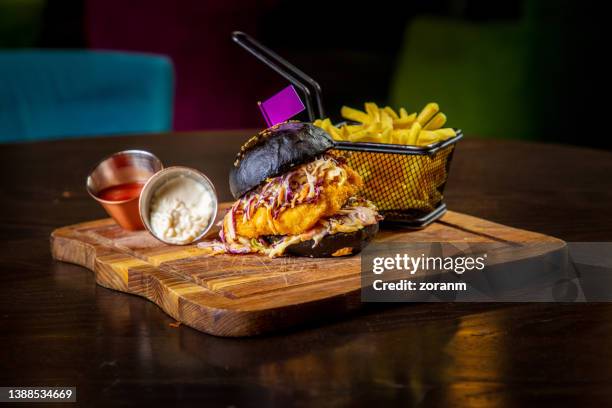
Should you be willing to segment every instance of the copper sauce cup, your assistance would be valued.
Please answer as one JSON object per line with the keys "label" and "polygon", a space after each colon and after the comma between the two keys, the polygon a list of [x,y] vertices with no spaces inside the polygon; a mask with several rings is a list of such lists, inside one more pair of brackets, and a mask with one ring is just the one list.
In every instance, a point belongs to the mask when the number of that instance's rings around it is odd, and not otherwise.
{"label": "copper sauce cup", "polygon": [[87,178],[87,191],[95,200],[99,202],[109,215],[123,228],[127,230],[139,230],[144,229],[139,212],[139,202],[140,194],[127,199],[114,201],[103,199],[98,194],[106,189],[130,183],[138,183],[144,185],[151,176],[164,168],[161,162],[154,154],[141,150],[126,150],[114,154],[102,160],[91,172]]}

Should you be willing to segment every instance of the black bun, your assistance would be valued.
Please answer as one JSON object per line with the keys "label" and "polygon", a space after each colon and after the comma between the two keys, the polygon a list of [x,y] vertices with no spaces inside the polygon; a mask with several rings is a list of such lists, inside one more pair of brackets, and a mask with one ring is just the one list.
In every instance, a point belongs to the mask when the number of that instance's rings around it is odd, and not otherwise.
{"label": "black bun", "polygon": [[316,157],[333,147],[334,143],[330,136],[322,129],[309,123],[297,122],[286,122],[272,127],[263,131],[243,145],[229,175],[230,190],[234,198],[237,199],[261,184],[268,178],[278,176],[298,165],[311,161]]}
{"label": "black bun", "polygon": [[331,257],[336,252],[345,248],[351,248],[351,252],[343,255],[353,255],[358,253],[365,248],[377,233],[379,229],[378,223],[367,226],[360,230],[349,233],[338,233],[326,236],[313,248],[314,240],[304,241],[290,246],[285,249],[288,255],[316,258]]}

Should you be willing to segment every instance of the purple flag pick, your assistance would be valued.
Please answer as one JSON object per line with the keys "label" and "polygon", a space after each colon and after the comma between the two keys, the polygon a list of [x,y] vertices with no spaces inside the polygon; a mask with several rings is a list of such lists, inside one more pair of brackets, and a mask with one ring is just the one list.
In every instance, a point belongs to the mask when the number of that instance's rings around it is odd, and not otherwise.
{"label": "purple flag pick", "polygon": [[301,112],[305,109],[305,107],[292,84],[290,85],[263,102],[258,102],[259,107],[269,127],[287,120]]}

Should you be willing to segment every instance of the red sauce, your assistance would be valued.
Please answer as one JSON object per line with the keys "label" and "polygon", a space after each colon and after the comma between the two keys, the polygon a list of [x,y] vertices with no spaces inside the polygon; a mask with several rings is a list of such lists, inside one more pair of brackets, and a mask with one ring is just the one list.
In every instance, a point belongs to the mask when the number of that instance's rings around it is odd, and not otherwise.
{"label": "red sauce", "polygon": [[102,190],[97,194],[100,199],[108,201],[123,201],[138,197],[139,196],[144,185],[144,183],[140,182],[134,182],[132,183],[126,183],[110,187]]}

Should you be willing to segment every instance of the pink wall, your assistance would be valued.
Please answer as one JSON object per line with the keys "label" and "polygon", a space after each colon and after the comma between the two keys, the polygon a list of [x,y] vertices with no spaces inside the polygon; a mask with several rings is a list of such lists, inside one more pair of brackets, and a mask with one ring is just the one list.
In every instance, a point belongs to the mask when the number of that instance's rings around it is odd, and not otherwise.
{"label": "pink wall", "polygon": [[256,37],[259,17],[274,5],[275,0],[246,2],[236,0],[214,1],[182,0],[87,0],[86,13],[86,32],[90,48],[150,52],[168,55],[175,65],[176,91],[175,100],[174,129],[181,130],[263,127],[265,124],[259,113],[256,102],[272,94],[284,85],[282,80],[231,41],[230,33],[235,30],[245,31]]}

